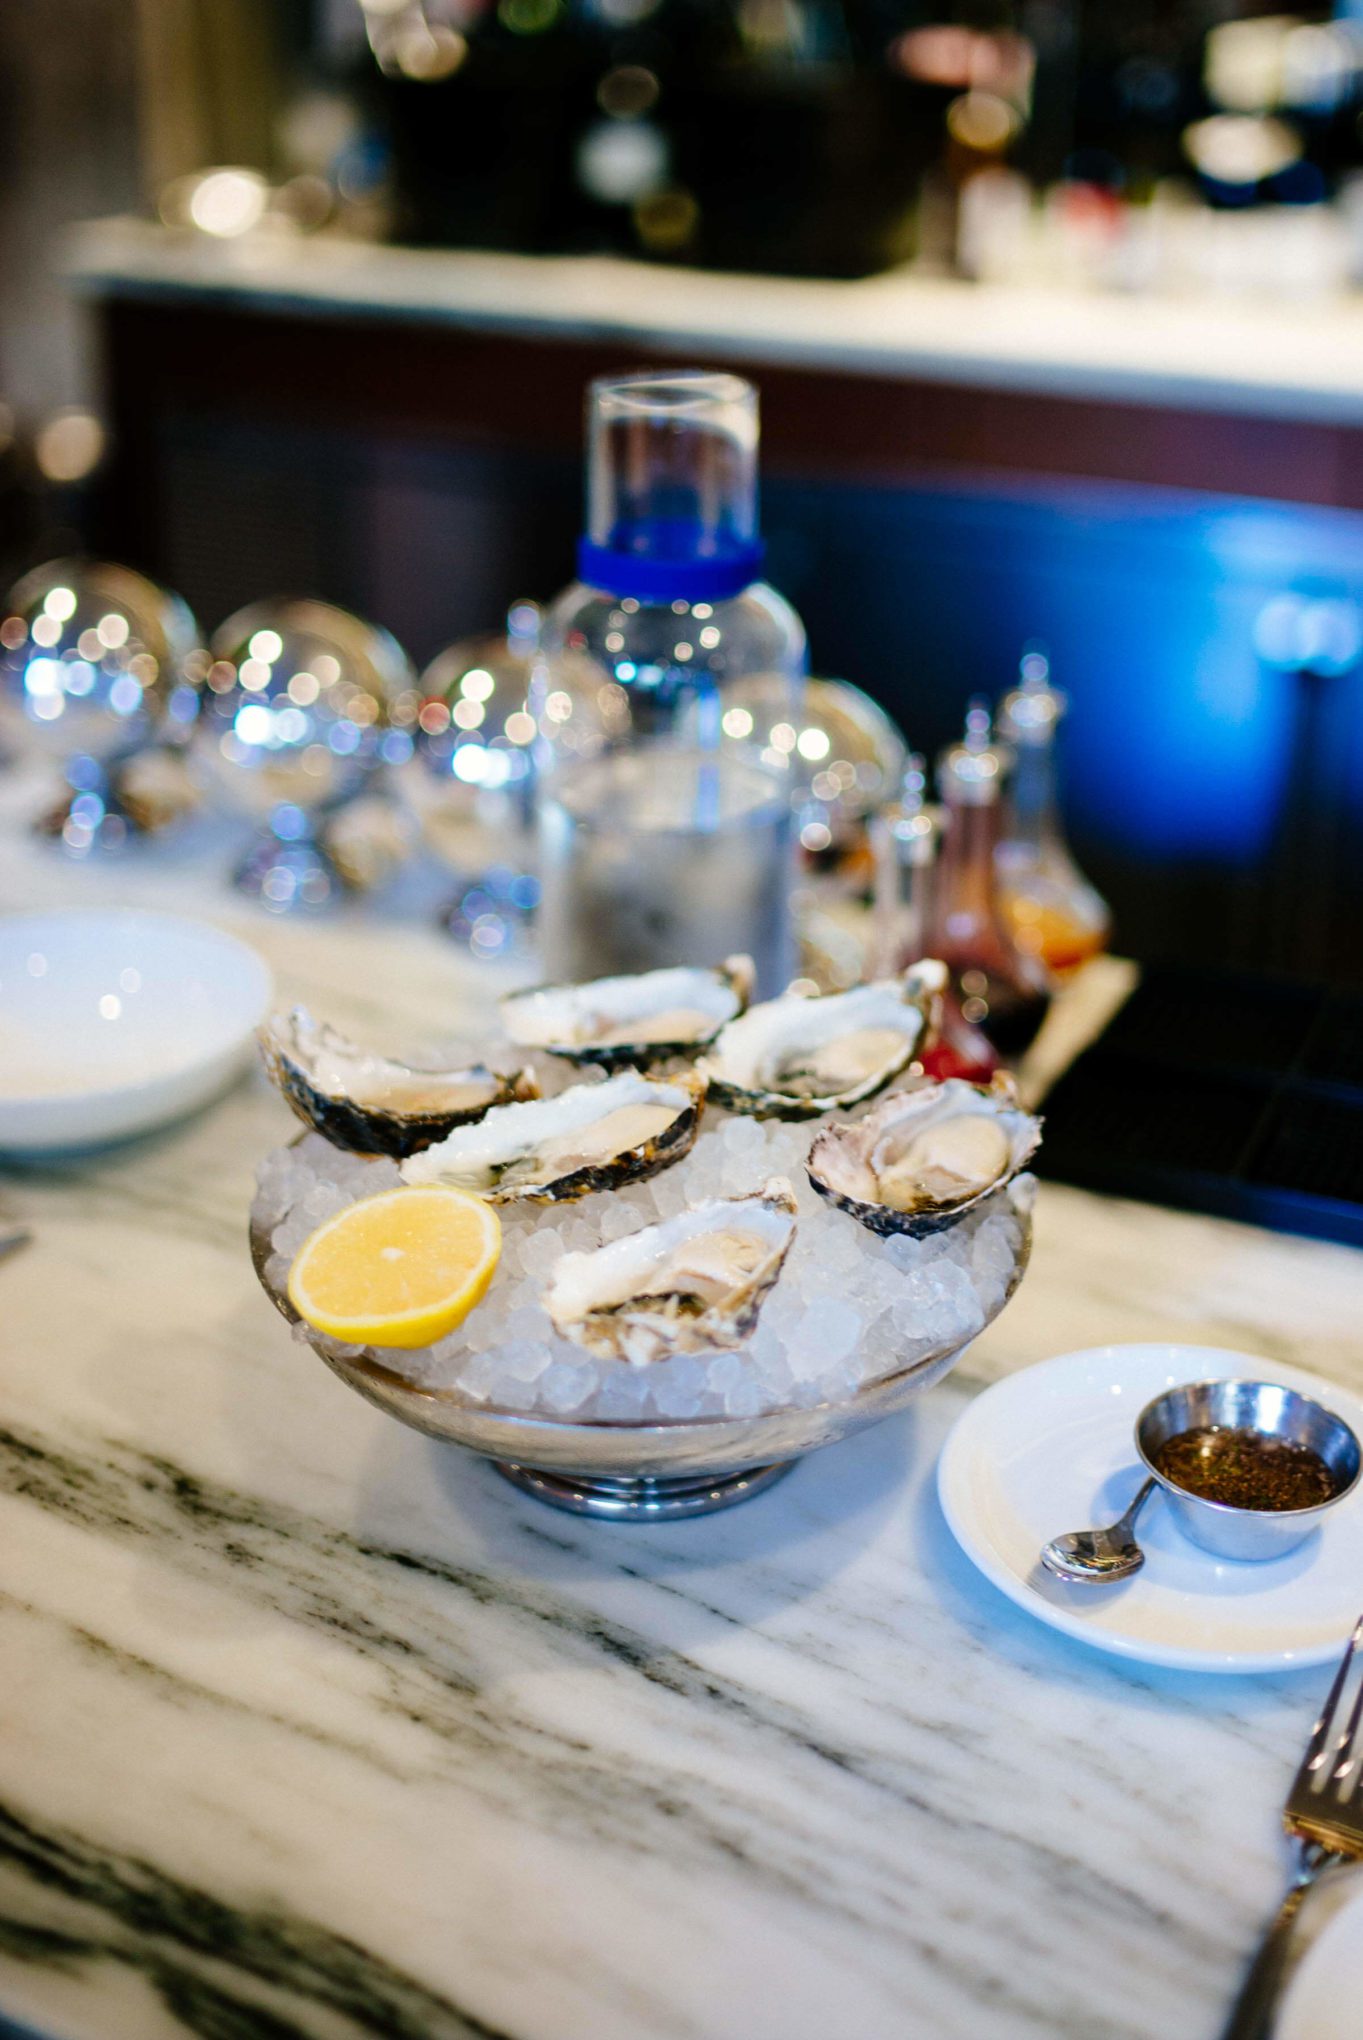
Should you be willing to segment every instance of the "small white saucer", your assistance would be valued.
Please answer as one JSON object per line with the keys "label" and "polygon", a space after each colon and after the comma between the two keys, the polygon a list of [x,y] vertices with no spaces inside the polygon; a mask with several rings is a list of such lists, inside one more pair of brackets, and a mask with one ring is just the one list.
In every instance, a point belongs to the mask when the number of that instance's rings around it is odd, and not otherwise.
{"label": "small white saucer", "polygon": [[1273,1671],[1336,1661],[1363,1606],[1363,1489],[1340,1504],[1305,1544],[1278,1560],[1256,1563],[1222,1561],[1193,1547],[1176,1529],[1158,1492],[1148,1500],[1136,1527],[1147,1561],[1142,1571],[1115,1585],[1067,1586],[1040,1567],[1040,1548],[1059,1532],[1112,1522],[1126,1507],[1143,1477],[1131,1433],[1145,1403],[1169,1386],[1230,1375],[1282,1382],[1326,1404],[1363,1436],[1363,1400],[1330,1382],[1252,1355],[1198,1346],[1132,1343],[1060,1355],[1008,1377],[982,1393],[956,1423],[938,1464],[938,1493],[947,1521],[963,1550],[998,1589],[1038,1619],[1100,1650],[1161,1666],[1229,1673]]}
{"label": "small white saucer", "polygon": [[128,911],[74,910],[0,918],[0,1151],[48,1153],[99,1144],[150,1130],[195,1109],[226,1087],[251,1058],[254,1032],[271,1001],[271,973],[253,948],[209,925],[166,915]]}

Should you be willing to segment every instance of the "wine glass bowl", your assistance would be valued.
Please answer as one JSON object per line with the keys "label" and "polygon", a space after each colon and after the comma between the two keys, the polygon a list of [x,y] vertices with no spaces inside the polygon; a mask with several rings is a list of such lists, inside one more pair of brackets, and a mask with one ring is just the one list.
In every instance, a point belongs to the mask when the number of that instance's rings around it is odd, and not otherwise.
{"label": "wine glass bowl", "polygon": [[281,599],[257,602],[233,613],[212,636],[197,743],[199,759],[227,807],[257,824],[257,838],[236,874],[236,885],[275,913],[327,906],[340,890],[342,877],[320,838],[324,821],[366,788],[379,765],[403,763],[410,755],[418,699],[415,670],[391,634],[334,605],[314,600]]}
{"label": "wine glass bowl", "polygon": [[412,759],[402,783],[430,851],[455,876],[455,893],[440,913],[443,926],[478,956],[503,954],[522,939],[540,898],[535,817],[536,790],[547,744],[596,746],[608,728],[610,701],[600,703],[601,681],[583,664],[564,663],[550,680],[538,651],[539,611],[529,602],[512,604],[505,631],[462,639],[442,650],[421,674]]}
{"label": "wine glass bowl", "polygon": [[134,756],[170,736],[180,738],[196,717],[205,662],[196,619],[181,598],[129,568],[110,562],[60,559],[31,570],[11,587],[0,623],[0,736],[18,757],[46,757],[61,765],[70,793],[64,804],[44,821],[75,852],[116,845],[142,825],[135,805],[122,806],[116,786],[121,771]]}

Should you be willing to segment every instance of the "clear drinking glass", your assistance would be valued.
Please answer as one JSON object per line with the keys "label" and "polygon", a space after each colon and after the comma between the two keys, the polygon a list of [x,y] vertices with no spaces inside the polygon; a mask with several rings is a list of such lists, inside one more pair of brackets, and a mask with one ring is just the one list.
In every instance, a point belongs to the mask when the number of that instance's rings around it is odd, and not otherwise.
{"label": "clear drinking glass", "polygon": [[757,395],[750,384],[733,375],[678,369],[598,382],[589,393],[588,529],[579,548],[579,576],[546,614],[541,641],[552,701],[556,671],[592,676],[600,710],[590,742],[583,744],[572,720],[540,719],[547,755],[539,802],[542,956],[549,976],[568,978],[675,963],[712,964],[738,949],[753,954],[763,996],[782,989],[794,964],[790,926],[792,757],[805,669],[805,632],[789,603],[758,578],[763,556],[756,519]]}

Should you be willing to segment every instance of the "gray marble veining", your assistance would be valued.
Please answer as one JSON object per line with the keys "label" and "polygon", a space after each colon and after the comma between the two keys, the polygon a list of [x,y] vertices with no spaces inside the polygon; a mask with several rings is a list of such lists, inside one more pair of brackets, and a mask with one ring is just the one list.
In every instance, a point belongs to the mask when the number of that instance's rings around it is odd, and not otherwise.
{"label": "gray marble veining", "polygon": [[[1357,1334],[1363,1255],[1044,1186],[1032,1268],[1020,1295],[952,1377],[907,1415],[808,1460],[777,1490],[730,1515],[663,1528],[601,1526],[546,1512],[481,1466],[379,1417],[292,1340],[255,1285],[243,1242],[254,1162],[289,1126],[282,1105],[254,1079],[181,1129],[83,1162],[10,1172],[7,1189],[35,1238],[0,1267],[0,2011],[65,2040],[387,2035],[582,2040],[1210,2040],[1282,1871],[1275,1812],[1318,1694],[1319,1675],[1204,1679],[1111,1663],[1029,1621],[982,1582],[954,1547],[934,1500],[932,1465],[950,1422],[980,1385],[1049,1352],[1114,1339],[1176,1336],[1238,1346],[1363,1386]],[[288,929],[238,916],[272,956],[283,990],[371,1030],[389,1013],[406,1035],[452,1025],[479,980],[418,927]],[[99,890],[20,845],[2,881],[9,907]],[[186,906],[194,872],[144,884]],[[1082,1927],[1097,1899],[1105,1931]]]}

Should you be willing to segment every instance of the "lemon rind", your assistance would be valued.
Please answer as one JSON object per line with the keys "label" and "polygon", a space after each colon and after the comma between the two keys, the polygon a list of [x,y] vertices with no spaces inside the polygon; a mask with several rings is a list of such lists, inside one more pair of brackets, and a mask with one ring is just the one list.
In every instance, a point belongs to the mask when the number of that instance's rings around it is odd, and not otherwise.
{"label": "lemon rind", "polygon": [[[479,1207],[483,1219],[483,1258],[471,1281],[443,1302],[385,1316],[343,1317],[313,1312],[294,1274],[319,1239],[346,1220],[358,1205],[348,1205],[322,1222],[298,1249],[286,1287],[289,1303],[309,1328],[342,1343],[412,1351],[434,1343],[461,1325],[487,1293],[499,1265],[502,1241],[500,1221],[494,1209],[474,1195],[451,1186],[440,1186],[437,1195],[457,1197],[462,1203]],[[412,1186],[412,1190],[394,1188],[375,1194],[372,1203],[412,1194],[427,1195],[438,1186]]]}

